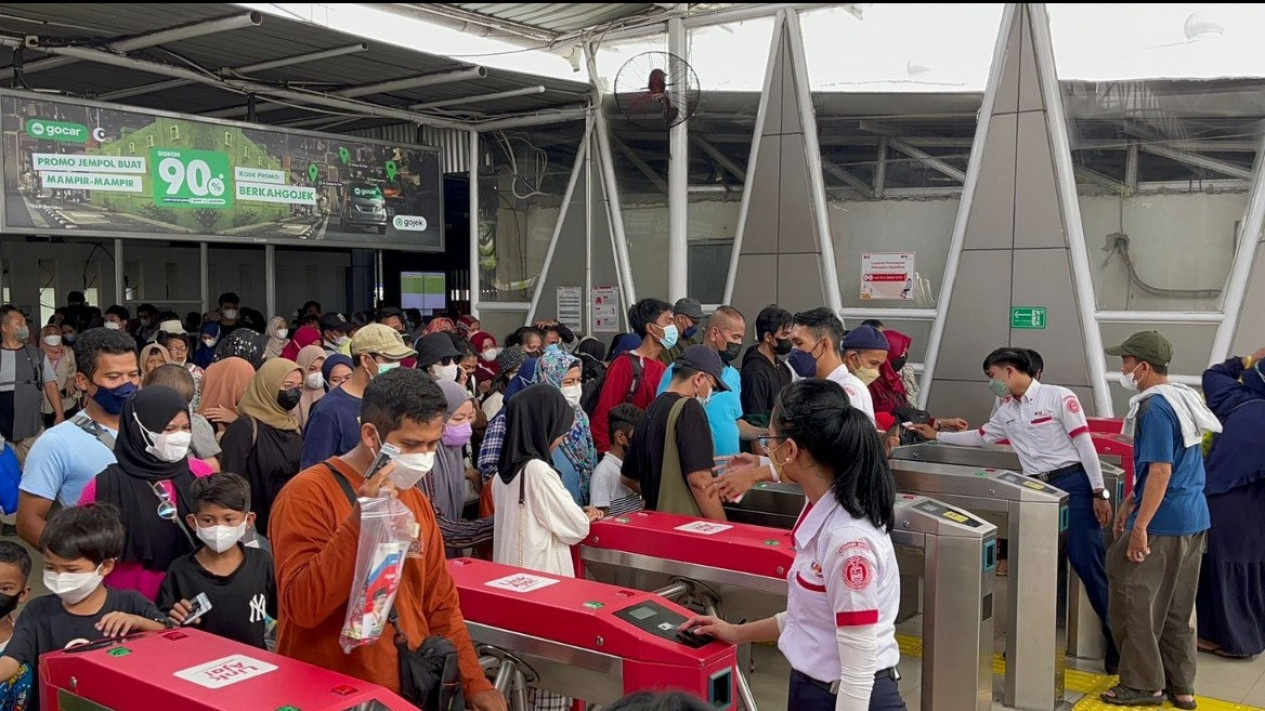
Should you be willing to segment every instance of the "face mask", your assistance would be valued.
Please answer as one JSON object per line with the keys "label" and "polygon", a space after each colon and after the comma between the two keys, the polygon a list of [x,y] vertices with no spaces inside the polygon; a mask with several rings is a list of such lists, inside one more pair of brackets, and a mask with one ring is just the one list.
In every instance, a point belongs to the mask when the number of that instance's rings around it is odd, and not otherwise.
{"label": "face mask", "polygon": [[202,339],[203,344],[207,348],[214,348],[217,342],[217,339]]}
{"label": "face mask", "polygon": [[391,362],[387,363],[381,363],[377,364],[377,374],[381,375],[397,368],[401,365],[399,362]]}
{"label": "face mask", "polygon": [[816,375],[816,362],[809,352],[798,349],[793,349],[788,358],[788,363],[795,372],[802,378],[814,378]]}
{"label": "face mask", "polygon": [[990,390],[996,397],[1001,398],[1008,396],[1010,393],[1008,386],[1004,381],[989,379],[988,386]]}
{"label": "face mask", "polygon": [[341,335],[336,339],[335,344],[340,347],[350,342],[350,337],[345,335]]}
{"label": "face mask", "polygon": [[7,617],[15,610],[18,603],[19,594],[0,594],[0,617]]}
{"label": "face mask", "polygon": [[442,365],[436,364],[431,366],[430,371],[436,383],[445,381],[456,382],[458,378],[459,367],[456,363],[448,365]]}
{"label": "face mask", "polygon": [[669,349],[673,348],[677,344],[678,338],[678,332],[676,327],[674,324],[670,324],[663,328],[663,335],[660,342],[663,347]]}
{"label": "face mask", "polygon": [[112,415],[120,414],[127,399],[139,389],[135,384],[129,382],[114,388],[107,388],[100,385],[92,398],[107,414]]}
{"label": "face mask", "polygon": [[30,339],[30,332],[29,327],[23,326],[17,331],[16,336],[17,339],[24,342]]}
{"label": "face mask", "polygon": [[152,325],[152,319],[143,317],[139,319],[140,323],[143,327],[148,327]]}
{"label": "face mask", "polygon": [[724,363],[729,364],[737,358],[741,349],[741,343],[729,343],[724,350],[719,352],[720,357]]}
{"label": "face mask", "polygon": [[546,352],[562,352],[560,347],[558,343],[547,344],[544,350]]}
{"label": "face mask", "polygon": [[580,405],[583,389],[582,385],[578,384],[570,386],[562,386],[561,391],[566,399],[573,407],[577,407]]}
{"label": "face mask", "polygon": [[414,487],[433,467],[435,456],[434,452],[429,453],[409,454],[399,454],[394,458],[395,468],[390,477],[393,482],[398,488],[405,489]]}
{"label": "face mask", "polygon": [[789,354],[793,348],[790,339],[776,339],[776,343],[774,347],[774,351],[776,355],[783,356]]}
{"label": "face mask", "polygon": [[495,348],[488,348],[482,352],[481,357],[485,362],[491,362],[495,360],[498,354],[497,349]]}
{"label": "face mask", "polygon": [[867,369],[862,367],[853,373],[864,385],[868,386],[880,377],[880,370],[872,368]]}
{"label": "face mask", "polygon": [[891,361],[891,366],[896,372],[900,372],[905,366],[907,362],[907,357],[902,356]]}
{"label": "face mask", "polygon": [[314,390],[321,389],[324,385],[325,381],[322,373],[318,372],[308,373],[306,380],[306,386],[310,389]]}
{"label": "face mask", "polygon": [[64,342],[68,344],[72,344],[76,342],[77,338],[77,334],[74,333],[64,334],[63,338]]}
{"label": "face mask", "polygon": [[1141,363],[1130,372],[1124,375],[1122,384],[1126,391],[1135,391],[1139,390],[1139,384],[1137,380],[1136,370],[1141,367]]}
{"label": "face mask", "polygon": [[45,344],[51,347],[56,347],[61,345],[63,340],[61,336],[55,335],[45,336],[43,340]]}
{"label": "face mask", "polygon": [[229,320],[234,320],[237,318],[238,312],[236,309],[225,309],[223,312],[223,317]]}
{"label": "face mask", "polygon": [[297,387],[279,391],[276,398],[278,405],[287,412],[294,409],[300,402],[302,394],[301,389]]}
{"label": "face mask", "polygon": [[697,333],[697,325],[686,328],[681,335],[686,339],[692,339]]}
{"label": "face mask", "polygon": [[104,324],[104,328],[111,330],[118,330],[122,327],[118,322],[112,321],[106,321]]}
{"label": "face mask", "polygon": [[93,572],[83,573],[58,573],[48,570],[44,571],[44,581],[45,587],[56,594],[65,602],[73,605],[79,603],[90,595],[101,585],[104,577],[100,572],[102,566],[98,566]]}
{"label": "face mask", "polygon": [[147,430],[137,416],[133,415],[135,420],[148,444],[145,451],[161,461],[172,463],[179,461],[187,456],[192,436],[190,432],[178,432],[156,434]]}
{"label": "face mask", "polygon": [[709,404],[714,391],[709,391],[706,396],[698,395],[696,394],[695,398],[699,403],[705,407]]}
{"label": "face mask", "polygon": [[274,333],[275,338],[279,340],[285,340],[288,335],[288,329],[277,329]]}
{"label": "face mask", "polygon": [[206,527],[198,527],[196,531],[199,539],[211,549],[217,553],[223,553],[235,546],[240,539],[244,536],[247,528],[245,521],[237,526],[218,525]]}
{"label": "face mask", "polygon": [[472,434],[472,424],[468,422],[458,425],[445,425],[445,429],[442,437],[443,444],[450,447],[456,447],[463,446],[470,441]]}

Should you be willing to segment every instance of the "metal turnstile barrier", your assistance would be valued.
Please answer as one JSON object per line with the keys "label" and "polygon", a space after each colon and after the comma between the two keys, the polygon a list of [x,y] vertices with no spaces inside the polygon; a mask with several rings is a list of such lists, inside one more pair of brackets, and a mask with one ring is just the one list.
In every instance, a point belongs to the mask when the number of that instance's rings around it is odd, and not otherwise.
{"label": "metal turnstile barrier", "polygon": [[1006,669],[1002,697],[1004,705],[1029,711],[1053,711],[1064,698],[1065,641],[1061,637],[1057,610],[1058,606],[1059,534],[1067,527],[1067,493],[1015,472],[895,459],[891,464],[898,491],[933,496],[948,504],[966,509],[998,526],[998,535],[1009,539],[1009,579],[1006,586]]}
{"label": "metal turnstile barrier", "polygon": [[[923,640],[921,707],[924,711],[986,711],[992,707],[992,650],[994,635],[993,594],[997,528],[967,511],[927,497],[904,494],[898,495],[895,510],[895,526],[891,534],[902,573],[902,600],[906,595],[906,573],[914,575],[913,595],[917,595],[917,578],[922,578]],[[798,485],[765,483],[749,491],[739,504],[725,505],[729,520],[791,529],[803,508],[805,498]]]}

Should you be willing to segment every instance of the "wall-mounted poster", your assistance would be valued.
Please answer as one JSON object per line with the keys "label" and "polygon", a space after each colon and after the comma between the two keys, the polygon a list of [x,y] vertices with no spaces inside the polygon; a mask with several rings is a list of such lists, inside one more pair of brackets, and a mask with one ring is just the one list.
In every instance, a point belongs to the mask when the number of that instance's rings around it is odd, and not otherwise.
{"label": "wall-mounted poster", "polygon": [[442,182],[437,151],[431,148],[275,128],[17,92],[0,91],[0,131],[3,135],[3,232],[202,241],[292,244],[443,251]]}
{"label": "wall-mounted poster", "polygon": [[914,300],[915,252],[904,253],[862,253],[860,296],[861,300]]}

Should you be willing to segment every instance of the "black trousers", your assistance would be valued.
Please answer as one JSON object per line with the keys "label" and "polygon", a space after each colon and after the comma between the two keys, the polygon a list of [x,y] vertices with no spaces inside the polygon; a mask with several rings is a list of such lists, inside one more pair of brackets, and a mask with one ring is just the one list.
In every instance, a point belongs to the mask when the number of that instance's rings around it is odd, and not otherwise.
{"label": "black trousers", "polygon": [[[787,708],[796,711],[833,711],[836,703],[836,695],[831,693],[816,681],[798,671],[792,670],[790,681]],[[906,706],[900,695],[897,681],[888,674],[880,673],[875,679],[869,703],[869,711],[907,711]]]}

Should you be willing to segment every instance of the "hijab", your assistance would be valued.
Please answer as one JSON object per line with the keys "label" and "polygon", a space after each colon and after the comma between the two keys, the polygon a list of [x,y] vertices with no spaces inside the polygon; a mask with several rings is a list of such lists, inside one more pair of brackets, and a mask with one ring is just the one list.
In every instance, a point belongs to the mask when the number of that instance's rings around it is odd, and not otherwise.
{"label": "hijab", "polygon": [[291,411],[283,409],[276,399],[283,381],[290,373],[302,370],[296,362],[280,358],[274,358],[265,362],[258,372],[253,375],[238,406],[239,413],[252,418],[261,424],[283,431],[300,431],[298,419]]}
{"label": "hijab", "polygon": [[[574,406],[575,414],[574,423],[563,440],[560,449],[578,472],[582,481],[587,481],[598,463],[597,455],[593,442],[589,418],[582,408]],[[537,361],[537,381],[549,384],[561,392],[562,382],[569,371],[582,365],[579,359],[558,350],[547,350]]]}
{"label": "hijab", "polygon": [[147,373],[145,370],[145,365],[149,356],[155,352],[160,353],[163,358],[164,364],[171,364],[172,360],[168,351],[165,347],[156,343],[152,343],[145,346],[140,352],[139,363],[143,371]]}
{"label": "hijab", "polygon": [[[215,359],[216,346],[220,337],[221,327],[217,322],[206,322],[201,327],[196,349],[191,357],[192,362],[199,367],[205,369],[213,363]],[[203,339],[209,336],[217,341],[216,345],[206,346]]]}
{"label": "hijab", "polygon": [[285,346],[282,350],[280,357],[291,360],[296,360],[301,349],[311,345],[321,345],[322,341],[320,331],[310,326],[304,326],[299,328],[295,331],[291,340]]}
{"label": "hijab", "polygon": [[264,356],[265,360],[273,358],[280,357],[282,351],[288,343],[287,339],[281,338],[277,338],[275,334],[278,330],[288,330],[288,322],[283,317],[275,316],[268,321],[266,328],[266,334],[268,341]]}
{"label": "hijab", "polygon": [[490,348],[495,349],[498,345],[495,337],[484,331],[477,331],[471,335],[469,341],[478,358],[475,374],[476,380],[481,383],[494,380],[498,372],[497,358],[494,357],[492,361],[486,361],[483,357],[484,351]]}
{"label": "hijab", "polygon": [[331,389],[330,383],[333,369],[339,365],[345,365],[354,372],[356,367],[351,357],[341,354],[326,355],[327,357],[322,367],[322,371],[326,386],[326,393]]}
{"label": "hijab", "polygon": [[428,334],[440,332],[450,332],[455,330],[455,326],[453,321],[446,317],[436,317],[429,322],[423,333]]}
{"label": "hijab", "polygon": [[458,318],[455,326],[458,333],[465,339],[469,340],[473,333],[480,332],[473,329],[473,325],[479,320],[475,317],[470,315],[464,315]]}
{"label": "hijab", "polygon": [[237,357],[232,357],[212,363],[205,371],[203,388],[198,413],[205,415],[210,408],[221,407],[234,413],[238,413],[238,405],[255,373],[254,369],[249,362]]}
{"label": "hijab", "polygon": [[882,334],[888,339],[889,347],[887,359],[879,366],[880,377],[869,385],[876,412],[892,413],[897,407],[909,406],[907,389],[894,362],[901,359],[901,366],[913,341],[910,337],[900,332],[888,329]]}
{"label": "hijab", "polygon": [[264,345],[268,339],[250,328],[238,327],[216,345],[214,361],[219,361],[233,356],[248,361],[256,371],[263,364]]}
{"label": "hijab", "polygon": [[298,408],[298,417],[300,426],[305,424],[315,403],[323,397],[326,392],[324,387],[314,389],[307,387],[306,379],[311,366],[316,360],[327,358],[326,351],[319,345],[309,345],[300,350],[295,361],[303,371],[304,380],[300,402]]}
{"label": "hijab", "polygon": [[[116,460],[96,478],[97,500],[119,506],[123,520],[125,539],[123,560],[140,562],[147,571],[166,571],[174,560],[192,550],[191,542],[176,528],[183,527],[186,514],[190,513],[192,476],[187,457],[174,462],[164,462],[146,451],[150,443],[141,428],[160,435],[180,411],[187,411],[186,401],[174,390],[164,386],[150,386],[136,392],[124,405],[114,449]],[[169,522],[156,516],[159,499],[151,485],[170,479],[176,492],[177,522]]]}
{"label": "hijab", "polygon": [[551,444],[570,430],[575,418],[575,411],[557,389],[545,384],[537,384],[523,390],[511,401],[507,396],[506,415],[506,433],[498,467],[498,474],[504,483],[509,484],[529,461],[537,459],[547,463],[551,462]]}
{"label": "hijab", "polygon": [[[436,453],[436,461],[431,475],[433,491],[429,492],[433,502],[446,517],[460,519],[465,501],[465,467],[464,446],[449,446],[441,442]],[[446,421],[452,417],[471,397],[464,387],[452,381],[442,381],[437,383],[442,391],[447,403]]]}
{"label": "hijab", "polygon": [[519,369],[518,373],[512,378],[509,381],[504,394],[504,402],[508,403],[515,395],[536,383],[536,372],[538,361],[536,358],[529,358],[523,362]]}

